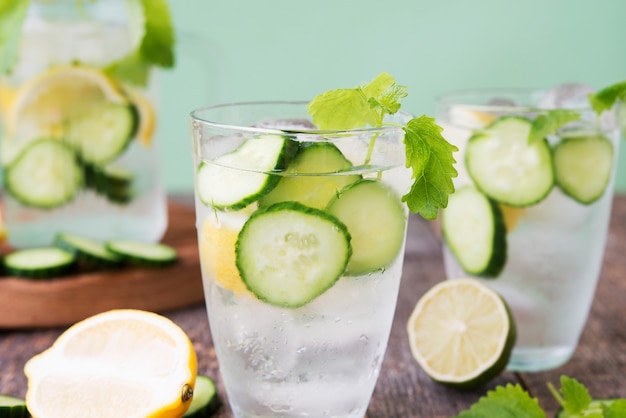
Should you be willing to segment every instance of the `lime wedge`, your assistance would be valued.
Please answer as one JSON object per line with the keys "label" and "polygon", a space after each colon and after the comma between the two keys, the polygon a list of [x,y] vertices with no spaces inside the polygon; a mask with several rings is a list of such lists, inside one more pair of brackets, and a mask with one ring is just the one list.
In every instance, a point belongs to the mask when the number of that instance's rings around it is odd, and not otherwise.
{"label": "lime wedge", "polygon": [[420,298],[409,319],[407,328],[412,355],[427,375],[436,381],[445,385],[463,388],[476,388],[500,374],[507,365],[516,337],[515,324],[506,302],[495,292],[475,279],[460,278],[443,281],[434,286]]}

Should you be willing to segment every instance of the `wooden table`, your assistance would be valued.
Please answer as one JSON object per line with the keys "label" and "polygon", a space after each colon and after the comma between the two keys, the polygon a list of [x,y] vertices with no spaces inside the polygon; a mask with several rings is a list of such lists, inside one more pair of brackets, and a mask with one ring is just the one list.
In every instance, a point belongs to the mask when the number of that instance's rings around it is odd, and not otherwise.
{"label": "wooden table", "polygon": [[[447,388],[432,382],[421,370],[411,357],[405,331],[405,324],[414,305],[425,291],[444,277],[439,238],[430,224],[417,217],[411,217],[402,285],[389,345],[378,382],[367,414],[367,418],[452,417],[468,407],[496,385],[519,383],[537,398],[549,417],[553,416],[558,406],[547,389],[546,382],[558,383],[562,374],[574,377],[586,385],[594,397],[626,397],[626,196],[618,196],[614,201],[613,212],[603,267],[594,303],[578,348],[573,357],[567,364],[555,370],[539,373],[505,373],[478,390],[463,391]],[[23,373],[23,365],[33,355],[47,348],[63,329],[55,328],[36,330],[0,330],[0,393],[24,397],[27,383]],[[227,400],[220,378],[204,306],[197,305],[165,313],[182,327],[193,341],[199,357],[199,371],[216,379],[221,398]],[[233,417],[225,401],[215,416],[220,417]]]}

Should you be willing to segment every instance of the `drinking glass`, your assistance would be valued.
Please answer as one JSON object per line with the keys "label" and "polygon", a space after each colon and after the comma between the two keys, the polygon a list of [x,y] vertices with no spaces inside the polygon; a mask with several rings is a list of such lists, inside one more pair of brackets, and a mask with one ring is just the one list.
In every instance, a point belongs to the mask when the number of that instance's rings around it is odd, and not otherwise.
{"label": "drinking glass", "polygon": [[0,75],[0,162],[4,183],[3,213],[11,247],[29,247],[50,245],[59,232],[75,233],[102,240],[120,238],[156,241],[162,237],[167,225],[166,194],[161,182],[157,148],[154,138],[156,119],[155,103],[157,82],[152,71],[145,86],[120,78],[115,66],[131,53],[134,46],[131,18],[124,0],[89,2],[70,0],[32,0],[20,31],[16,61],[6,74]]}
{"label": "drinking glass", "polygon": [[[438,122],[444,128],[443,137],[460,148],[457,156],[459,176],[455,180],[456,190],[442,216],[445,270],[448,278],[473,275],[498,292],[508,303],[517,325],[517,340],[508,366],[510,370],[537,371],[555,368],[567,362],[574,352],[588,315],[601,269],[612,203],[614,178],[619,144],[619,133],[613,112],[606,112],[599,116],[590,109],[587,98],[590,90],[579,86],[566,85],[556,90],[508,89],[489,89],[451,92],[443,95],[438,102]],[[556,130],[547,128],[549,122],[565,117],[569,121]]]}
{"label": "drinking glass", "polygon": [[[345,131],[318,131],[309,121],[305,102],[265,102],[221,105],[192,111],[191,119],[197,227],[205,298],[212,337],[225,387],[235,417],[298,417],[307,416],[364,417],[378,376],[390,332],[402,270],[408,212],[400,197],[410,185],[410,172],[404,165],[403,130],[399,127],[370,128]],[[401,126],[411,117],[400,112],[391,118]]]}

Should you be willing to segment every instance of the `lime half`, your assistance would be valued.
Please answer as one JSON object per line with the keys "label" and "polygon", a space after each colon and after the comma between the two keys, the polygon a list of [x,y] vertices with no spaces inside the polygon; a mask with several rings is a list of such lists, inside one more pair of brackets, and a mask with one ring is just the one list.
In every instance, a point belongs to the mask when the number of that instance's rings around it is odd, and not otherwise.
{"label": "lime half", "polygon": [[464,388],[475,388],[487,382],[503,371],[507,364],[516,338],[515,324],[506,302],[495,292],[475,279],[460,278],[443,281],[434,286],[421,297],[410,316],[407,328],[412,355],[427,375],[437,382],[447,385]]}

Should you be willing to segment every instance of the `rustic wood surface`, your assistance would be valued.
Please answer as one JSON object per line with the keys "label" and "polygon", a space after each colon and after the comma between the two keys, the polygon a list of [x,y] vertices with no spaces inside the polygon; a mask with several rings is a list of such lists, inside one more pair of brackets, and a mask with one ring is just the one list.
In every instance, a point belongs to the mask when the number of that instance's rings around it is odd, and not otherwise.
{"label": "rustic wood surface", "polygon": [[[452,417],[468,407],[496,385],[519,383],[537,398],[549,417],[554,416],[557,406],[546,386],[547,381],[557,384],[562,374],[576,378],[586,385],[594,397],[626,397],[626,305],[624,301],[626,288],[626,196],[619,196],[614,201],[613,212],[602,272],[592,309],[578,348],[570,362],[557,369],[540,373],[505,373],[483,387],[470,391],[461,391],[444,387],[433,382],[424,374],[411,357],[405,330],[405,324],[414,305],[425,291],[444,277],[439,238],[430,224],[417,217],[411,217],[403,279],[389,345],[378,382],[367,414],[367,418]],[[23,373],[23,365],[33,355],[47,348],[64,328],[33,330],[0,330],[0,393],[24,397],[27,383]],[[232,417],[219,374],[204,305],[198,304],[192,307],[164,312],[187,332],[193,342],[199,358],[199,372],[211,376],[216,380],[223,403],[215,416],[219,418]],[[174,228],[179,219],[174,218],[170,220]],[[184,216],[194,217],[192,212]]]}

